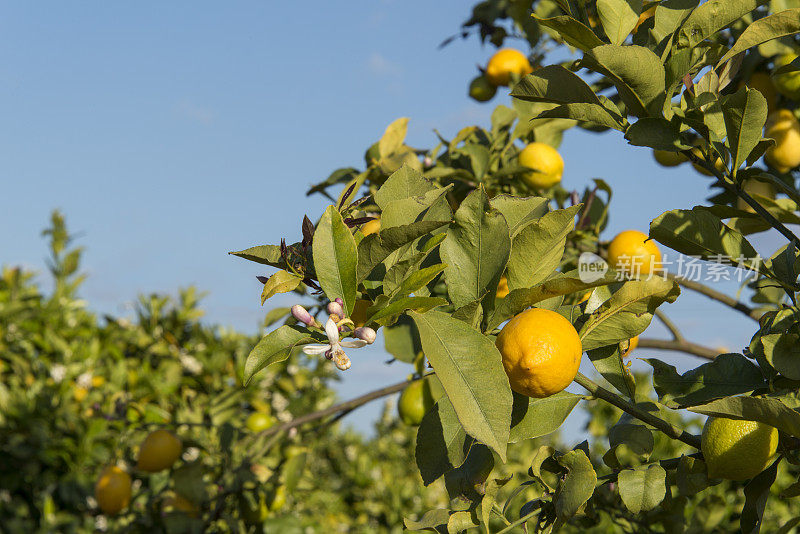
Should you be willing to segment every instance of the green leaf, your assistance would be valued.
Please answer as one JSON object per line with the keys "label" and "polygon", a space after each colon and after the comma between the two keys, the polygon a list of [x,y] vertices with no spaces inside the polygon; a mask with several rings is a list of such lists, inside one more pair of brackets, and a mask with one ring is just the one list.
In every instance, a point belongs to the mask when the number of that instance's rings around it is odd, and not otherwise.
{"label": "green leaf", "polygon": [[653,509],[662,502],[666,494],[666,472],[661,466],[654,464],[646,468],[634,469],[627,469],[620,472],[618,476],[619,489],[620,495],[626,507],[631,513],[636,514]]}
{"label": "green leaf", "polygon": [[740,521],[741,531],[744,534],[755,534],[760,533],[763,516],[770,493],[770,489],[775,481],[780,460],[780,458],[773,462],[773,464],[751,480],[744,488],[745,502],[742,512]]}
{"label": "green leaf", "polygon": [[371,306],[367,311],[367,322],[376,322],[386,327],[385,319],[398,315],[406,311],[411,310],[417,311],[423,313],[439,306],[447,304],[446,299],[439,297],[421,297],[414,296],[410,297],[404,297],[390,302],[383,306]]}
{"label": "green leaf", "polygon": [[653,277],[649,279],[628,281],[594,312],[590,316],[579,332],[584,350],[589,350],[617,343],[631,338],[643,332],[649,324],[657,307],[665,302],[674,302],[680,293],[680,288],[675,282],[658,277]]}
{"label": "green leaf", "polygon": [[334,206],[329,206],[322,216],[315,231],[312,247],[316,274],[322,289],[331,301],[337,298],[342,298],[344,302],[344,308],[348,315],[352,312],[355,303],[357,282],[356,278],[357,250],[353,235]]}
{"label": "green leaf", "polygon": [[404,225],[381,229],[379,233],[368,235],[358,243],[358,262],[356,271],[358,283],[362,282],[376,266],[385,260],[391,253],[425,235],[449,223],[449,221],[427,221],[423,220]]}
{"label": "green leaf", "polygon": [[702,460],[688,456],[682,455],[679,460],[678,466],[676,470],[676,483],[679,491],[679,495],[683,496],[692,497],[704,490],[710,485],[705,464]]}
{"label": "green leaf", "polygon": [[586,103],[596,104],[602,106],[601,101],[588,84],[576,74],[560,65],[551,65],[540,68],[533,73],[523,78],[511,91],[511,96],[525,101],[536,102],[549,102],[563,104]]}
{"label": "green leaf", "polygon": [[705,403],[716,399],[750,392],[765,385],[765,379],[757,366],[740,354],[721,354],[712,361],[690,370],[681,375],[677,373],[676,368],[656,359],[644,359],[653,369],[653,385],[661,403],[673,408],[681,408]]}
{"label": "green leaf", "polygon": [[628,127],[625,134],[625,138],[631,145],[649,147],[658,150],[674,151],[683,150],[691,148],[682,142],[678,128],[672,123],[662,118],[658,118],[644,117]]}
{"label": "green leaf", "polygon": [[541,113],[536,117],[537,119],[556,118],[575,120],[586,124],[590,126],[602,127],[615,129],[620,131],[624,131],[624,119],[612,112],[602,105],[586,103],[571,103],[569,104],[562,104]]}
{"label": "green leaf", "polygon": [[590,360],[597,371],[612,385],[623,394],[632,399],[635,398],[635,381],[631,372],[626,366],[622,358],[622,352],[619,344],[614,344],[593,349],[587,351]]}
{"label": "green leaf", "polygon": [[408,363],[412,363],[421,351],[421,343],[415,326],[409,317],[405,316],[401,316],[397,323],[389,327],[385,327],[382,331],[386,351],[398,360]]}
{"label": "green leaf", "polygon": [[407,518],[404,519],[404,524],[407,529],[413,531],[424,531],[439,532],[438,528],[447,524],[450,516],[450,511],[446,509],[435,509],[427,512],[417,521],[411,520]]}
{"label": "green leaf", "polygon": [[542,216],[548,211],[548,199],[541,197],[528,197],[522,198],[506,194],[502,194],[490,199],[490,205],[504,216],[509,227],[511,238],[529,222]]}
{"label": "green leaf", "polygon": [[494,479],[487,481],[485,485],[483,498],[481,500],[480,510],[481,514],[481,520],[488,530],[489,529],[491,513],[497,499],[497,495],[499,491],[511,478],[511,477],[504,479]]}
{"label": "green leaf", "polygon": [[252,350],[246,359],[243,377],[243,381],[246,385],[257,372],[269,365],[286,360],[297,345],[317,342],[306,329],[295,326],[284,325],[264,336]]}
{"label": "green leaf", "polygon": [[718,66],[738,54],[770,40],[800,32],[800,8],[794,8],[772,14],[752,22],[748,25],[731,48],[720,59],[717,64]]}
{"label": "green leaf", "polygon": [[509,438],[509,443],[515,443],[547,435],[556,431],[575,407],[584,397],[563,391],[548,397],[539,399],[526,396],[513,392],[513,405],[511,417],[511,426]]}
{"label": "green leaf", "polygon": [[731,151],[733,162],[732,169],[737,170],[761,140],[763,127],[767,117],[767,101],[760,91],[743,87],[722,101],[722,108],[727,134],[727,142]]}
{"label": "green leaf", "polygon": [[663,0],[657,5],[654,17],[655,20],[652,32],[656,40],[661,42],[676,30],[692,12],[698,4],[700,0]]}
{"label": "green leaf", "polygon": [[613,448],[624,444],[634,453],[645,458],[649,457],[653,452],[655,441],[652,431],[643,425],[630,423],[618,422],[609,431],[608,437],[610,446]]}
{"label": "green leaf", "polygon": [[606,45],[592,49],[586,54],[581,62],[583,66],[605,75],[616,87],[620,96],[630,112],[637,116],[660,116],[666,97],[664,67],[660,59],[647,48],[634,45],[629,46]]}
{"label": "green leaf", "polygon": [[437,188],[433,183],[423,177],[421,173],[407,166],[403,166],[389,176],[383,184],[374,195],[374,199],[377,205],[384,211],[389,202],[422,195]]}
{"label": "green leaf", "polygon": [[476,490],[477,487],[485,482],[495,465],[494,457],[490,449],[483,444],[473,442],[469,448],[464,462],[458,467],[445,473],[445,485],[451,500],[461,497],[476,502],[480,497]]}
{"label": "green leaf", "polygon": [[597,481],[597,477],[590,461],[583,450],[577,449],[568,452],[557,460],[568,471],[560,480],[558,491],[553,499],[557,516],[563,523],[580,511],[593,494]]}
{"label": "green leaf", "polygon": [[[444,188],[439,188],[431,190],[421,195],[404,198],[390,201],[383,210],[381,218],[381,232],[389,228],[407,225],[418,222],[423,214],[434,206],[438,201],[443,200],[444,195],[447,193],[451,185]],[[448,217],[438,217],[438,221]]]}
{"label": "green leaf", "polygon": [[412,312],[411,316],[418,328],[424,352],[440,380],[465,431],[479,441],[492,448],[505,461],[511,416],[512,396],[507,377],[501,362],[501,357],[492,340],[464,323],[441,312],[431,311],[424,314]]}
{"label": "green leaf", "polygon": [[280,268],[285,267],[285,264],[282,259],[281,247],[276,245],[261,245],[239,251],[229,252],[229,254],[251,261],[262,264]]}
{"label": "green leaf", "polygon": [[642,10],[642,0],[597,0],[596,6],[604,31],[613,44],[617,45],[621,45],[629,35],[638,22],[639,16]]}
{"label": "green leaf", "polygon": [[792,380],[800,380],[800,336],[794,333],[777,333],[773,334],[762,335],[759,339],[763,348],[763,355],[772,367],[786,377]]}
{"label": "green leaf", "polygon": [[480,189],[469,194],[455,213],[454,221],[448,230],[446,240],[440,245],[440,257],[447,266],[445,270],[448,293],[453,304],[457,308],[476,300],[483,300],[485,310],[492,309],[495,297],[494,291],[502,275],[507,263],[511,246],[510,234],[507,223],[501,213],[491,207],[484,191]]}
{"label": "green leaf", "polygon": [[576,215],[584,205],[578,204],[565,209],[552,211],[538,219],[531,222],[518,231],[513,239],[508,264],[508,283],[510,289],[527,288],[546,280],[560,264],[564,251],[567,236],[574,228]]}
{"label": "green leaf", "polygon": [[402,117],[396,120],[387,127],[384,134],[378,144],[378,151],[381,158],[387,157],[397,152],[403,145],[407,132],[409,118]]}
{"label": "green leaf", "polygon": [[302,282],[302,277],[284,270],[280,270],[271,276],[264,285],[261,296],[261,304],[263,305],[266,300],[278,293],[283,293],[290,292],[297,288]]}
{"label": "green leaf", "polygon": [[448,471],[463,464],[466,458],[469,447],[473,442],[467,435],[458,419],[451,403],[447,397],[443,395],[438,401],[435,407],[427,412],[423,418],[417,433],[415,456],[417,465],[424,484],[427,486],[442,476]]}
{"label": "green leaf", "polygon": [[733,419],[756,421],[768,424],[795,437],[800,437],[800,412],[792,409],[787,406],[776,397],[757,397],[739,396],[719,399],[702,405],[688,408],[692,412],[718,417],[725,417]]}
{"label": "green leaf", "polygon": [[550,28],[559,34],[566,43],[585,52],[593,48],[605,44],[594,33],[591,29],[576,19],[570,16],[564,15],[547,18],[539,18],[534,13],[533,17],[538,24]]}
{"label": "green leaf", "polygon": [[692,48],[717,32],[729,26],[734,22],[754,10],[760,5],[766,4],[768,0],[709,0],[695,8],[682,25],[679,32],[679,43]]}

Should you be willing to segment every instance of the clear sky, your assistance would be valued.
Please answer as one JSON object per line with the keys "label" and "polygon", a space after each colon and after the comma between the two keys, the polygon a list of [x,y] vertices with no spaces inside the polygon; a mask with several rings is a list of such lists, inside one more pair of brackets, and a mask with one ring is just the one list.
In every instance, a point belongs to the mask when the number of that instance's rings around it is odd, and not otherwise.
{"label": "clear sky", "polygon": [[[193,284],[211,293],[204,302],[208,320],[253,332],[261,320],[259,266],[227,255],[227,251],[298,238],[303,213],[317,216],[327,204],[322,197],[305,198],[306,189],[340,166],[363,166],[363,152],[395,117],[410,116],[409,143],[420,148],[435,144],[434,127],[447,136],[470,124],[487,125],[493,105],[509,102],[504,94],[489,104],[476,104],[466,97],[467,84],[493,51],[472,38],[438,50],[439,42],[456,32],[470,10],[471,1],[364,0],[343,2],[88,2],[19,2],[6,4],[0,23],[0,118],[0,263],[22,265],[44,272],[45,243],[39,236],[53,208],[61,209],[86,250],[84,268],[90,276],[82,292],[97,310],[121,314],[139,292],[174,292],[177,287]],[[580,189],[599,176],[616,188],[608,238],[627,227],[647,231],[649,221],[665,210],[702,203],[708,181],[684,165],[676,170],[657,167],[646,149],[628,147],[619,133],[599,135],[570,130],[561,149],[566,162],[564,187]],[[691,339],[711,345],[743,346],[754,330],[751,322],[693,295],[668,308]],[[382,365],[388,356],[378,348],[360,350],[338,388],[344,398],[402,379],[410,370]],[[378,411],[378,406],[349,416],[360,427]],[[690,356],[664,357],[684,370],[696,362]],[[779,240],[760,240],[769,253]],[[653,335],[664,336],[663,329],[653,327]]]}

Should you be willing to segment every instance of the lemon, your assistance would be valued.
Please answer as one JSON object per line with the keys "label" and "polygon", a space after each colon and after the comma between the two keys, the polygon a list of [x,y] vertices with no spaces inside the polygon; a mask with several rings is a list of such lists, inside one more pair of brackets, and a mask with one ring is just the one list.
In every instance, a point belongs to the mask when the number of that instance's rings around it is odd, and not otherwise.
{"label": "lemon", "polygon": [[506,277],[502,276],[499,281],[496,293],[496,298],[499,299],[505,298],[509,294],[510,290],[508,285],[508,281]]}
{"label": "lemon", "polygon": [[581,341],[573,325],[560,314],[546,309],[532,308],[513,317],[503,328],[497,338],[496,345],[502,356],[502,362],[509,379],[511,389],[526,396],[540,398],[547,397],[563,390],[573,381],[578,371],[582,353]]}
{"label": "lemon", "polygon": [[666,151],[662,150],[654,150],[653,155],[655,159],[661,166],[668,167],[672,167],[677,166],[686,161],[686,157],[679,152]]}
{"label": "lemon", "polygon": [[365,223],[361,227],[361,231],[365,237],[366,236],[380,232],[381,225],[380,218],[378,217],[374,219]]}
{"label": "lemon", "polygon": [[524,76],[532,72],[533,70],[528,59],[522,52],[512,49],[500,49],[491,57],[487,65],[485,76],[490,83],[495,86],[506,86],[511,82],[513,76],[520,77]]}
{"label": "lemon", "polygon": [[624,358],[630,355],[633,351],[638,345],[639,341],[639,336],[635,336],[629,340],[628,348],[623,352],[621,356]]}
{"label": "lemon", "polygon": [[709,417],[702,431],[701,446],[709,477],[736,480],[744,480],[754,477],[766,468],[771,458],[776,452],[778,441],[778,431],[773,427],[759,422]]}
{"label": "lemon", "polygon": [[[796,70],[772,76],[775,86],[779,92],[788,98],[796,101],[800,100],[800,71]],[[797,54],[792,53],[782,55],[777,57],[774,62],[774,69],[776,70],[790,63],[799,56]]]}
{"label": "lemon", "polygon": [[401,394],[398,403],[398,413],[401,420],[406,424],[410,426],[416,426],[420,424],[424,416],[434,405],[434,401],[429,384],[426,379],[414,381],[406,387]]}
{"label": "lemon", "polygon": [[87,396],[89,392],[87,388],[76,386],[73,391],[73,398],[78,402],[82,402]]}
{"label": "lemon", "polygon": [[[756,179],[747,179],[742,185],[742,189],[750,195],[757,195],[773,199],[775,198],[775,188],[769,183],[760,181]],[[754,209],[746,202],[741,198],[737,198],[737,208],[749,212],[754,213]]]}
{"label": "lemon", "polygon": [[533,171],[523,174],[522,178],[527,184],[536,189],[545,189],[553,186],[557,184],[561,181],[564,169],[564,160],[555,148],[547,144],[540,142],[529,143],[518,155],[518,162],[520,166],[534,169]]}
{"label": "lemon", "polygon": [[182,443],[178,437],[163,428],[150,433],[140,446],[137,463],[137,468],[143,471],[150,472],[157,472],[171,467],[178,459],[181,455],[182,451]]}
{"label": "lemon", "polygon": [[773,113],[769,116],[765,133],[766,137],[773,138],[777,144],[767,149],[765,156],[766,161],[782,174],[800,165],[800,124],[791,111],[783,109]]}
{"label": "lemon", "polygon": [[637,22],[635,26],[632,31],[633,35],[637,33],[640,26],[649,19],[653,17],[657,6],[653,6],[641,13]]}
{"label": "lemon", "polygon": [[469,96],[473,99],[479,102],[486,102],[492,99],[495,95],[497,91],[496,86],[489,81],[485,76],[478,76],[472,80],[469,86]]}
{"label": "lemon", "polygon": [[778,95],[777,90],[770,76],[765,72],[761,71],[757,71],[752,74],[748,80],[740,82],[739,87],[745,86],[758,91],[766,98],[769,112],[772,112],[777,103]]}
{"label": "lemon", "polygon": [[[708,144],[703,140],[699,139],[694,142],[695,148],[692,149],[692,153],[697,157],[701,159],[705,159],[703,154],[708,152]],[[718,156],[714,162],[714,167],[718,172],[723,173],[726,171],[726,161]],[[714,174],[702,166],[692,161],[692,165],[697,172],[706,176],[714,176]]]}
{"label": "lemon", "polygon": [[107,515],[116,515],[130,504],[131,495],[131,478],[126,472],[116,466],[108,466],[102,472],[95,485],[94,494],[100,509]]}
{"label": "lemon", "polygon": [[254,412],[248,416],[245,423],[246,427],[253,433],[257,433],[265,430],[274,425],[275,421],[270,415],[260,412]]}
{"label": "lemon", "polygon": [[658,246],[643,233],[635,230],[628,230],[620,233],[612,240],[608,248],[608,262],[611,267],[633,276],[639,275],[647,275],[655,272],[660,268],[661,254]]}

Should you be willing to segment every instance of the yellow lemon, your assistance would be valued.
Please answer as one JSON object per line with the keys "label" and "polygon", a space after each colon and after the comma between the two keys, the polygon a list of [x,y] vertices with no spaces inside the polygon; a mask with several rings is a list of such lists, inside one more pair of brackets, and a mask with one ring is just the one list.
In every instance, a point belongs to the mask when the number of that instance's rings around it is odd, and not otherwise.
{"label": "yellow lemon", "polygon": [[[764,182],[754,179],[747,179],[742,186],[744,191],[751,195],[757,195],[773,199],[775,198],[775,189],[770,183]],[[754,209],[746,202],[741,198],[737,198],[737,208],[746,211],[753,213]]]}
{"label": "yellow lemon", "polygon": [[150,472],[157,472],[171,467],[178,459],[181,455],[183,449],[181,440],[169,431],[163,429],[159,429],[150,433],[145,439],[142,444],[139,451],[137,463],[137,468],[143,471]]}
{"label": "yellow lemon", "polygon": [[512,76],[521,77],[531,73],[533,70],[528,59],[522,52],[512,49],[500,49],[491,57],[487,65],[485,76],[490,83],[495,86],[507,86],[512,80]]}
{"label": "yellow lemon", "polygon": [[660,267],[661,255],[658,246],[643,233],[635,230],[628,230],[620,233],[612,240],[608,248],[608,262],[611,267],[633,276],[640,275],[647,275],[658,271]]}
{"label": "yellow lemon", "polygon": [[499,281],[496,293],[496,298],[499,299],[505,298],[510,292],[507,278],[504,276],[502,276]]}
{"label": "yellow lemon", "polygon": [[469,96],[473,99],[479,102],[486,102],[492,99],[495,95],[497,91],[496,86],[489,81],[486,76],[478,76],[472,80],[469,86]]}
{"label": "yellow lemon", "polygon": [[634,349],[638,346],[639,340],[639,336],[635,336],[629,340],[628,348],[622,353],[622,357],[624,358],[630,355]]}
{"label": "yellow lemon", "polygon": [[773,427],[759,422],[709,417],[702,431],[701,446],[709,477],[736,480],[750,479],[765,469],[776,451],[778,442],[778,431]]}
{"label": "yellow lemon", "polygon": [[775,140],[776,145],[768,149],[765,155],[765,160],[782,174],[800,165],[800,123],[790,110],[779,110],[768,117],[765,136]]}
{"label": "yellow lemon", "polygon": [[639,18],[635,26],[632,31],[633,34],[637,33],[640,26],[646,21],[654,16],[655,12],[657,6],[652,6],[640,14]]}
{"label": "yellow lemon", "polygon": [[[788,98],[796,101],[800,101],[800,71],[795,70],[773,76],[774,84],[779,92]],[[774,69],[776,70],[790,63],[798,57],[798,54],[785,54],[777,57],[774,62]]]}
{"label": "yellow lemon", "polygon": [[73,389],[73,395],[74,399],[78,402],[82,402],[87,396],[89,392],[86,388],[78,386]]}
{"label": "yellow lemon", "polygon": [[581,340],[572,324],[560,314],[546,309],[532,308],[513,317],[503,328],[497,338],[496,345],[502,356],[502,362],[509,379],[511,389],[526,396],[540,398],[547,397],[563,390],[574,380],[579,368],[582,352]]}
{"label": "yellow lemon", "polygon": [[[704,153],[708,152],[707,143],[703,140],[699,139],[694,142],[695,148],[692,149],[692,153],[697,157],[704,160]],[[714,162],[714,167],[718,172],[723,173],[726,171],[726,161],[718,156]],[[714,174],[702,166],[692,161],[692,165],[697,172],[706,176],[713,176]]]}
{"label": "yellow lemon", "polygon": [[770,76],[765,72],[761,71],[757,71],[752,74],[748,80],[740,82],[739,87],[745,86],[758,91],[765,97],[770,113],[777,104],[778,92]]}
{"label": "yellow lemon", "polygon": [[564,160],[555,148],[547,144],[540,142],[529,143],[518,155],[518,162],[520,166],[534,169],[533,171],[523,174],[522,178],[527,184],[536,189],[545,189],[553,186],[557,184],[561,181],[564,169]]}
{"label": "yellow lemon", "polygon": [[131,495],[131,478],[126,472],[116,466],[108,466],[102,472],[95,485],[94,494],[100,509],[107,515],[116,515],[130,504]]}
{"label": "yellow lemon", "polygon": [[380,216],[374,219],[365,223],[361,227],[361,232],[366,236],[379,232],[381,227]]}

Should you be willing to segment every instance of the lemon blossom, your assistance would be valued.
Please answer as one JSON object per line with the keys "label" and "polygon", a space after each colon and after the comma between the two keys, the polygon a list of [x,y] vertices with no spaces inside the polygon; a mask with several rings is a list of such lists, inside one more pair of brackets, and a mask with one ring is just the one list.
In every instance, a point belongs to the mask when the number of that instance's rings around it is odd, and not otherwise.
{"label": "lemon blossom", "polygon": [[345,353],[342,347],[351,348],[361,348],[368,344],[365,340],[358,339],[340,342],[338,324],[330,317],[325,324],[325,331],[329,341],[329,344],[308,344],[303,347],[303,353],[310,355],[315,355],[324,353],[327,358],[333,361],[337,368],[343,371],[350,368],[351,362]]}

